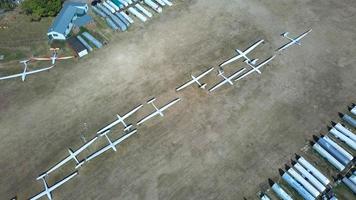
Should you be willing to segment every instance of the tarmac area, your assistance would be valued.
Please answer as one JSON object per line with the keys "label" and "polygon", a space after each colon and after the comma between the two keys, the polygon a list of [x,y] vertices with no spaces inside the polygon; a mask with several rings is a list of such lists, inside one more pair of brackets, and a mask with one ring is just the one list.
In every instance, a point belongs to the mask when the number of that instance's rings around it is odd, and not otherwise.
{"label": "tarmac area", "polygon": [[[326,125],[332,120],[338,120],[337,113],[356,100],[356,0],[248,0],[175,0],[172,7],[164,8],[162,14],[157,14],[144,25],[137,19],[128,32],[120,33],[104,48],[90,54],[82,59],[59,62],[52,70],[27,77],[24,83],[19,79],[0,82],[0,197],[7,199],[17,195],[19,199],[27,199],[43,190],[43,184],[35,178],[66,156],[68,148],[76,149],[83,144],[81,134],[88,140],[94,136],[96,131],[115,119],[116,114],[124,114],[139,104],[145,104],[141,110],[127,120],[133,124],[154,110],[144,102],[156,96],[156,105],[161,106],[178,97],[182,100],[167,110],[163,118],[158,116],[137,127],[139,132],[120,145],[117,152],[110,151],[84,165],[79,171],[79,175],[52,192],[54,199],[96,200],[215,199],[254,199],[262,184],[267,185],[267,178],[278,178],[278,170],[311,139],[313,134],[326,133]],[[255,50],[250,56],[262,61],[274,54],[275,49],[289,41],[279,35],[288,30],[294,37],[309,29],[314,29],[302,42],[302,46],[295,46],[278,55],[270,65],[263,67],[261,75],[255,73],[231,86],[226,85],[212,93],[199,89],[195,84],[178,93],[174,89],[190,79],[190,74],[198,75],[209,67],[216,66],[234,55],[236,47],[243,50],[259,39],[265,39],[266,43]],[[71,162],[49,175],[48,180],[49,186],[73,172],[75,163]],[[82,159],[106,144],[104,138],[99,138],[97,143],[78,156]],[[221,80],[216,70],[202,81],[207,83],[209,88]],[[246,65],[241,60],[225,67],[227,76]],[[116,138],[123,134],[123,127],[119,125],[110,132],[110,138]]]}

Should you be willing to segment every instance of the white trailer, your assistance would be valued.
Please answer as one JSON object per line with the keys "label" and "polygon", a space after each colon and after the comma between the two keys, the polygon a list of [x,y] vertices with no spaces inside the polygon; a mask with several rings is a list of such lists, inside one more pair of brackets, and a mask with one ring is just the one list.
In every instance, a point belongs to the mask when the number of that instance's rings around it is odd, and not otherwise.
{"label": "white trailer", "polygon": [[325,186],[327,186],[330,182],[331,181],[316,168],[310,163],[305,159],[302,156],[296,155],[297,162],[302,165],[305,169],[313,175]]}
{"label": "white trailer", "polygon": [[312,195],[316,198],[321,194],[316,188],[307,181],[298,173],[292,168],[287,167],[287,172],[298,182]]}
{"label": "white trailer", "polygon": [[149,17],[152,18],[153,15],[142,6],[138,3],[134,5],[136,6],[135,7],[139,10],[144,14]]}
{"label": "white trailer", "polygon": [[335,128],[328,127],[329,131],[330,134],[335,135],[333,136],[339,139],[343,142],[345,143],[354,150],[356,150],[356,142],[354,141],[353,140],[342,133]]}
{"label": "white trailer", "polygon": [[151,0],[144,0],[144,3],[148,4],[147,5],[158,13],[161,13],[162,12],[162,8],[154,2]]}
{"label": "white trailer", "polygon": [[328,136],[324,136],[321,138],[323,138],[332,146],[336,149],[342,154],[350,161],[354,160],[353,159],[353,156],[343,148],[335,142],[330,138]]}
{"label": "white trailer", "polygon": [[120,8],[111,1],[109,0],[107,1],[106,1],[116,12],[120,10]]}
{"label": "white trailer", "polygon": [[339,123],[336,124],[335,122],[332,122],[333,126],[339,131],[351,139],[355,142],[356,142],[356,135],[349,130]]}
{"label": "white trailer", "polygon": [[343,180],[342,181],[350,190],[351,188],[351,190],[355,195],[356,193],[356,184],[355,184],[350,180],[346,177],[345,177],[341,179]]}
{"label": "white trailer", "polygon": [[356,175],[354,174],[353,174],[348,178],[355,184],[356,184]]}
{"label": "white trailer", "polygon": [[170,6],[174,5],[168,0],[162,0],[166,5]]}
{"label": "white trailer", "polygon": [[318,189],[318,191],[322,192],[325,191],[326,187],[315,177],[305,169],[302,165],[298,163],[293,161],[292,163],[295,169],[307,180]]}
{"label": "white trailer", "polygon": [[134,23],[133,19],[126,14],[125,12],[121,11],[120,14],[128,21],[132,24]]}
{"label": "white trailer", "polygon": [[343,165],[335,158],[330,154],[322,147],[317,143],[316,142],[313,146],[314,151],[315,150],[323,157],[327,160],[328,160],[330,164],[331,164],[337,169],[340,171],[344,170],[345,168],[345,166]]}
{"label": "white trailer", "polygon": [[279,186],[280,185],[274,182],[270,179],[269,178],[269,183],[272,189],[281,200],[293,200],[293,199],[283,188]]}
{"label": "white trailer", "polygon": [[129,10],[128,11],[132,14],[138,18],[143,22],[146,22],[147,20],[147,18],[135,9],[131,7],[127,9]]}
{"label": "white trailer", "polygon": [[127,2],[124,0],[117,0],[126,7],[129,5],[128,2]]}
{"label": "white trailer", "polygon": [[161,0],[154,0],[162,6],[165,6],[166,4]]}
{"label": "white trailer", "polygon": [[351,107],[349,107],[349,111],[353,114],[356,115],[356,105],[354,104],[353,103]]}
{"label": "white trailer", "polygon": [[106,7],[109,11],[110,10],[111,13],[115,13],[116,12],[114,8],[110,6],[107,2],[103,1],[102,4],[105,8]]}

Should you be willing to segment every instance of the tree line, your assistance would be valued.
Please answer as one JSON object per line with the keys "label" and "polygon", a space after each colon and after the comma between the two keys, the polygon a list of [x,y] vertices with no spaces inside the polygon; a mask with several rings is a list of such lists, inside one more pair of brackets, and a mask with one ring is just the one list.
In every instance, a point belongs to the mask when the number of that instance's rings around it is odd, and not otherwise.
{"label": "tree line", "polygon": [[21,5],[22,10],[28,15],[30,15],[32,20],[37,21],[41,19],[42,17],[55,16],[60,11],[62,4],[62,0],[24,0],[24,1]]}

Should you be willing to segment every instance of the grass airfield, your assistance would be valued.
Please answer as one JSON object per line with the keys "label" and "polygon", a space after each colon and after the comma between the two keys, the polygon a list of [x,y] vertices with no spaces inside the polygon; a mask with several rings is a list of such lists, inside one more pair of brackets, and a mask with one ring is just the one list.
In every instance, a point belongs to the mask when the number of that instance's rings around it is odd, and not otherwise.
{"label": "grass airfield", "polygon": [[[138,128],[138,133],[118,147],[118,152],[109,151],[81,168],[78,176],[53,192],[54,199],[113,199],[244,199],[257,199],[256,193],[267,185],[267,178],[278,179],[278,170],[311,139],[313,134],[326,133],[326,126],[331,120],[338,121],[337,112],[345,110],[347,105],[356,99],[355,58],[356,49],[355,22],[356,3],[352,0],[326,1],[319,0],[291,1],[254,0],[248,1],[176,0],[173,7],[164,9],[162,13],[143,25],[138,19],[129,31],[116,34],[105,48],[94,52],[80,60],[59,62],[51,71],[29,76],[25,83],[20,80],[0,81],[0,178],[0,196],[8,199],[16,195],[21,199],[26,199],[43,190],[43,184],[35,178],[67,155],[67,148],[77,149],[83,143],[80,138],[81,134],[88,139],[94,136],[96,131],[115,119],[115,113],[123,114],[152,97],[157,97],[156,104],[160,106],[177,97],[183,99],[166,112],[165,118],[156,117]],[[274,54],[274,50],[288,41],[278,35],[286,30],[296,35],[312,27],[314,31],[304,39],[302,46],[295,46],[278,55],[272,63],[262,69],[262,75],[254,74],[239,82],[234,87],[226,86],[211,94],[194,86],[176,94],[174,89],[189,79],[190,73],[198,74],[211,66],[216,66],[234,55],[234,48],[244,49],[262,37],[267,42],[250,55],[263,60]],[[71,173],[74,168],[74,162],[52,173],[47,180],[50,185]],[[127,121],[134,123],[151,112],[153,107],[146,105]],[[82,159],[106,143],[102,139],[78,157]],[[226,67],[226,74],[231,74],[245,65],[240,61]],[[220,81],[215,72],[203,80],[209,87]],[[119,124],[112,132],[111,138],[122,136],[122,128]]]}

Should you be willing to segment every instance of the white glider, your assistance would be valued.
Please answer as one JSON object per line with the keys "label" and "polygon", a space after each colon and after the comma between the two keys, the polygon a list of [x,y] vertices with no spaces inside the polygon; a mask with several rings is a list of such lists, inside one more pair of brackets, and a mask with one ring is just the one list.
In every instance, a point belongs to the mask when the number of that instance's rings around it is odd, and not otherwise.
{"label": "white glider", "polygon": [[245,68],[243,68],[239,70],[233,74],[229,77],[226,77],[222,74],[224,73],[223,71],[219,69],[219,73],[218,75],[222,77],[223,77],[224,80],[220,82],[210,89],[209,88],[209,92],[211,92],[226,84],[227,83],[231,84],[229,85],[234,85],[234,82],[233,84],[232,80],[239,75],[244,71],[247,69]]}
{"label": "white glider", "polygon": [[220,67],[222,67],[235,61],[241,58],[245,58],[246,60],[251,61],[251,60],[247,55],[257,47],[264,42],[264,40],[260,40],[258,41],[244,51],[242,51],[238,49],[234,50],[238,53],[238,55],[226,61],[221,64],[220,63]]}
{"label": "white glider", "polygon": [[237,81],[240,80],[254,72],[256,72],[260,74],[261,74],[260,70],[259,69],[270,62],[272,60],[277,56],[275,55],[273,55],[273,56],[267,59],[261,63],[256,66],[253,66],[253,64],[246,62],[247,63],[252,67],[252,69],[238,78],[233,81]]}
{"label": "white glider", "polygon": [[307,31],[302,34],[301,35],[294,39],[289,37],[289,32],[286,32],[281,35],[286,38],[291,41],[290,42],[284,45],[278,49],[276,50],[279,52],[280,52],[284,50],[293,45],[298,44],[296,45],[301,45],[301,42],[300,42],[302,38],[303,38],[307,35],[313,30],[311,29]]}
{"label": "white glider", "polygon": [[105,152],[109,150],[109,149],[113,149],[115,152],[117,151],[116,146],[137,132],[137,129],[135,129],[126,134],[114,141],[111,141],[109,137],[106,135],[111,131],[109,130],[108,130],[100,135],[102,136],[105,136],[108,141],[109,144],[106,146],[95,152],[89,156],[84,160],[79,163],[81,164],[87,162],[91,160]]}
{"label": "white glider", "polygon": [[95,141],[97,140],[98,136],[95,137],[80,147],[78,150],[74,151],[69,148],[68,150],[69,154],[68,156],[55,165],[44,173],[38,176],[37,180],[42,179],[46,176],[60,167],[65,164],[69,161],[73,159],[77,164],[75,168],[77,168],[81,166],[81,163],[79,166],[79,162],[76,156],[83,151]]}
{"label": "white glider", "polygon": [[211,68],[207,70],[198,76],[196,77],[192,75],[191,76],[192,80],[187,82],[175,90],[178,91],[179,91],[185,88],[194,83],[197,83],[198,84],[200,88],[205,89],[205,88],[207,84],[203,83],[203,84],[199,82],[199,80],[208,74],[212,71],[213,71],[214,67],[211,67]]}
{"label": "white glider", "polygon": [[163,111],[167,109],[172,106],[179,101],[180,101],[180,98],[177,98],[160,108],[156,107],[156,106],[153,102],[157,99],[153,98],[147,102],[147,104],[151,104],[155,109],[157,111],[155,111],[142,119],[138,122],[137,121],[137,125],[139,125],[152,118],[157,115],[160,115],[162,117],[164,116]]}
{"label": "white glider", "polygon": [[117,116],[117,120],[116,120],[105,127],[101,129],[96,133],[99,134],[100,134],[110,129],[120,123],[122,123],[125,128],[124,127],[124,131],[130,130],[129,129],[133,126],[130,124],[128,125],[123,121],[127,118],[139,110],[143,106],[142,104],[136,107],[132,110],[127,113],[123,116],[121,117],[118,113]]}
{"label": "white glider", "polygon": [[75,172],[66,177],[60,181],[54,184],[53,186],[49,187],[45,179],[43,177],[42,179],[44,184],[45,190],[35,196],[29,199],[32,200],[36,200],[46,195],[47,196],[49,200],[51,200],[53,199],[52,194],[51,192],[62,185],[63,184],[71,179],[79,173],[76,170]]}
{"label": "white glider", "polygon": [[29,60],[23,60],[25,61],[20,61],[20,63],[24,64],[24,69],[22,73],[12,75],[3,77],[0,77],[0,80],[10,79],[13,78],[21,77],[22,81],[25,81],[26,76],[29,75],[36,73],[42,72],[50,69],[54,67],[54,65],[53,65],[49,67],[36,70],[31,71],[27,71],[27,62],[31,61]]}

